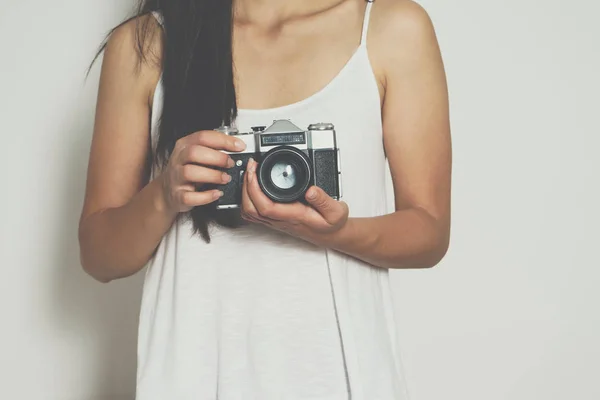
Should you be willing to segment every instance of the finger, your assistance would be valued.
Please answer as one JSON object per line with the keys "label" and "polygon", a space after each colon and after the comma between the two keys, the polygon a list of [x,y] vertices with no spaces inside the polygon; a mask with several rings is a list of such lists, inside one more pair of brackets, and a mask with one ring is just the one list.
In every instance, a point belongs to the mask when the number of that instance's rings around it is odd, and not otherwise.
{"label": "finger", "polygon": [[299,223],[304,215],[305,207],[299,203],[293,204],[286,204],[276,203],[271,200],[264,194],[259,185],[256,175],[256,171],[257,163],[254,161],[249,162],[247,171],[248,177],[248,197],[257,211],[259,216],[271,220],[280,221],[284,221],[292,223]]}
{"label": "finger", "polygon": [[211,148],[217,150],[224,150],[234,152],[238,152],[246,148],[245,142],[240,139],[217,131],[200,131],[189,135],[185,139],[185,145],[199,145]]}
{"label": "finger", "polygon": [[248,179],[249,175],[246,171],[243,178],[242,195],[241,203],[242,211],[242,217],[247,220],[252,222],[259,223],[263,223],[268,225],[272,225],[267,219],[261,218],[250,198],[248,194],[248,186],[249,188]]}
{"label": "finger", "polygon": [[203,183],[226,184],[231,181],[231,176],[225,172],[224,172],[209,168],[192,164],[186,164],[179,168],[181,181],[187,183]]}
{"label": "finger", "polygon": [[258,224],[264,224],[262,225],[272,226],[272,222],[268,220],[258,218],[250,216],[249,214],[242,213],[242,218],[247,221]]}
{"label": "finger", "polygon": [[258,215],[263,217],[270,218],[269,213],[270,209],[274,206],[273,202],[264,195],[258,184],[256,176],[256,162],[253,160],[249,160],[246,173],[246,192],[248,197],[248,201],[252,204]]}
{"label": "finger", "polygon": [[234,162],[229,155],[221,151],[215,150],[211,148],[199,145],[188,145],[180,152],[179,161],[180,164],[187,164],[192,163],[218,167],[225,168],[230,168],[234,166]]}
{"label": "finger", "polygon": [[242,214],[250,218],[256,218],[258,215],[258,213],[248,194],[248,179],[249,175],[247,170],[244,174],[243,179],[242,191],[241,200]]}
{"label": "finger", "polygon": [[313,208],[331,225],[336,225],[347,218],[348,214],[348,208],[346,203],[337,201],[332,198],[320,188],[316,186],[312,186],[306,193],[306,199]]}
{"label": "finger", "polygon": [[199,192],[195,191],[181,191],[179,194],[179,200],[181,204],[187,207],[193,207],[205,205],[213,202],[220,198],[224,194],[218,190],[210,190],[208,191]]}

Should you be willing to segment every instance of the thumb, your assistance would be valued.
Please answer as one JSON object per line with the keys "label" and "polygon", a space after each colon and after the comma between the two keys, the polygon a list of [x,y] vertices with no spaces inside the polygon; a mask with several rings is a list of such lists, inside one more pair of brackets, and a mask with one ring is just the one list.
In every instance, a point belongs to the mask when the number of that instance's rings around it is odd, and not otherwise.
{"label": "thumb", "polygon": [[332,198],[320,188],[316,186],[312,186],[306,193],[306,199],[313,208],[331,225],[337,225],[348,217],[348,208],[346,203],[337,201]]}

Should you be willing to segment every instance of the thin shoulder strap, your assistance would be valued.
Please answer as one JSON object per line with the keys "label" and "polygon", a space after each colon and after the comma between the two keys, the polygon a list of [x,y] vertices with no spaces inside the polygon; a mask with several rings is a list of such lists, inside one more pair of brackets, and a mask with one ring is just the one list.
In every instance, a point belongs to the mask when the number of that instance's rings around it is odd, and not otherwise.
{"label": "thin shoulder strap", "polygon": [[363,22],[361,40],[361,46],[366,44],[368,30],[371,10],[374,0],[367,0],[367,3]]}
{"label": "thin shoulder strap", "polygon": [[153,11],[151,12],[154,17],[161,26],[164,26],[164,21],[162,15],[162,14],[157,11]]}

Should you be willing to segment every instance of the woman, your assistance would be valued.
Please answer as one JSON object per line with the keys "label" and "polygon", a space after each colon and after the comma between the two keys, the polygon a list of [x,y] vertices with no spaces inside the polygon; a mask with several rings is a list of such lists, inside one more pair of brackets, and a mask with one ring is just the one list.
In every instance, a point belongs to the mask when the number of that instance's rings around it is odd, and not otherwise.
{"label": "woman", "polygon": [[[112,31],[105,49],[85,201],[80,224],[81,261],[84,269],[97,280],[107,282],[135,274],[147,265],[139,325],[137,398],[141,400],[196,399],[390,400],[407,398],[397,351],[388,269],[433,267],[443,258],[449,243],[451,151],[445,76],[435,34],[426,12],[408,0],[284,0],[176,0],[163,2],[147,0],[137,15]],[[241,190],[241,224],[234,213],[216,209],[222,186],[231,180],[232,154],[245,151],[238,137],[214,130],[222,125],[234,125],[243,132],[286,118],[303,129],[316,122],[333,123],[341,156],[343,202],[333,198],[314,185],[306,193],[306,202],[278,203],[266,196],[257,182],[256,161],[249,161]],[[387,206],[386,184],[388,162],[395,204]]]}

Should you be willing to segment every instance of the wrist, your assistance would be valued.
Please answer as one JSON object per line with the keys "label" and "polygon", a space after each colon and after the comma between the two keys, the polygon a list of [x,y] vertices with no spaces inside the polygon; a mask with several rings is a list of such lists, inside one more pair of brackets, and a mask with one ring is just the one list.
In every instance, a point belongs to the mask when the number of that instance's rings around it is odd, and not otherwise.
{"label": "wrist", "polygon": [[337,232],[331,247],[336,250],[348,254],[355,255],[369,249],[373,249],[377,245],[378,237],[377,233],[369,230],[363,223],[366,219],[362,218],[349,218],[342,228]]}
{"label": "wrist", "polygon": [[348,218],[348,219],[340,229],[330,234],[327,247],[329,247],[336,250],[343,251],[349,247],[352,247],[352,243],[356,242],[356,229],[355,225],[356,221],[352,218]]}
{"label": "wrist", "polygon": [[175,218],[178,213],[171,207],[164,190],[164,180],[163,175],[158,175],[150,185],[153,185],[152,189],[153,197],[152,195],[153,200],[152,204],[155,211],[166,216],[170,218]]}

